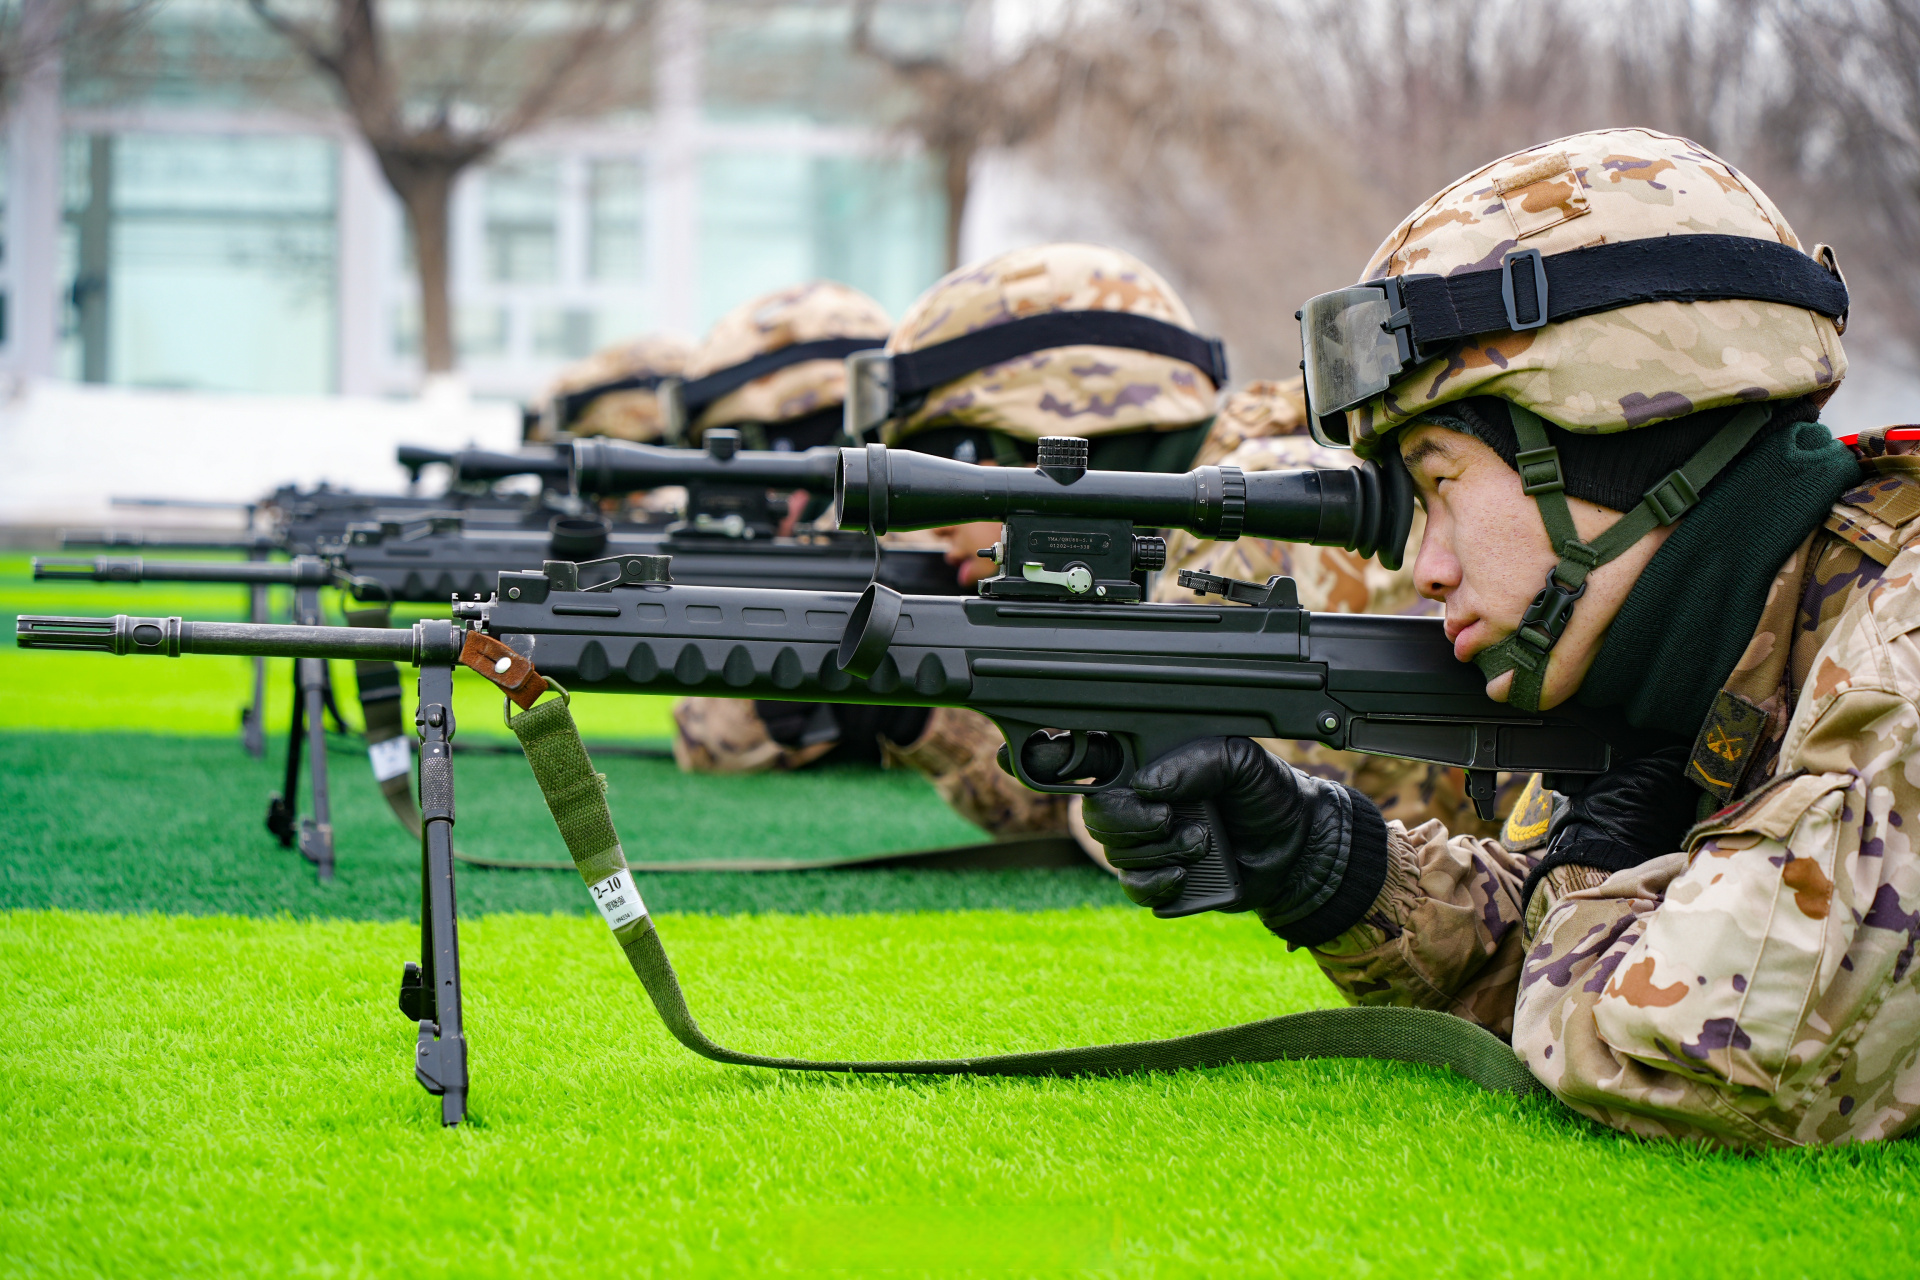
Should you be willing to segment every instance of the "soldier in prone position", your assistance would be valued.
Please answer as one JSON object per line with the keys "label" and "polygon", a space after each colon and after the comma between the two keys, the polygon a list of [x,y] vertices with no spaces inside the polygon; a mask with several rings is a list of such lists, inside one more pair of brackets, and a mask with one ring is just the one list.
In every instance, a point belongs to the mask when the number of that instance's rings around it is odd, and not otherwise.
{"label": "soldier in prone position", "polygon": [[[1301,606],[1312,611],[1421,615],[1435,613],[1438,607],[1415,592],[1410,563],[1394,571],[1346,549],[1247,537],[1218,543],[1178,529],[1169,533],[1166,569],[1156,578],[1152,599],[1168,603],[1194,601],[1193,593],[1177,585],[1179,571],[1191,570],[1260,583],[1277,574],[1296,580]],[[1262,739],[1261,746],[1305,772],[1353,787],[1372,799],[1384,815],[1411,827],[1435,818],[1454,832],[1492,835],[1499,825],[1479,820],[1468,797],[1463,769],[1329,748],[1317,743]],[[1246,471],[1352,466],[1358,461],[1351,452],[1323,445],[1308,434],[1301,379],[1281,383],[1257,381],[1227,399],[1191,466],[1230,464]],[[1091,855],[1104,862],[1104,853],[1085,828],[1080,799],[1074,796],[1067,807],[1074,835]],[[1496,811],[1509,811],[1526,779],[1503,775]],[[1409,541],[1417,545],[1425,519],[1416,511]],[[1215,596],[1208,604],[1233,608]]]}
{"label": "soldier in prone position", "polygon": [[[734,774],[798,769],[821,762],[878,763],[880,735],[917,733],[926,716],[922,709],[814,704],[694,697],[675,704],[675,758],[688,772]],[[893,322],[881,304],[850,286],[824,279],[771,292],[738,306],[718,320],[687,363],[687,375],[695,381],[828,339],[869,339],[876,349],[884,344]],[[696,445],[711,428],[740,430],[745,448],[800,450],[840,442],[847,382],[843,356],[796,360],[754,378],[708,404],[688,406],[687,440]],[[807,522],[799,494],[784,533]]]}
{"label": "soldier in prone position", "polygon": [[[1143,347],[1037,341],[1030,353],[976,370],[901,400],[878,431],[884,444],[986,465],[1032,466],[1041,436],[1075,435],[1089,438],[1089,465],[1096,469],[1176,472],[1225,460],[1249,469],[1347,464],[1352,456],[1316,445],[1305,434],[1298,384],[1255,383],[1216,411],[1224,371]],[[1127,314],[1152,318],[1192,338],[1192,315],[1166,282],[1138,259],[1107,247],[1067,243],[1014,251],[949,274],[910,307],[887,344],[894,356],[921,352],[1031,317]],[[881,731],[878,742],[888,762],[920,771],[958,813],[997,838],[1073,832],[1096,861],[1105,859],[1077,821],[1078,799],[1028,791],[996,765],[1002,735],[983,715],[961,708],[935,708],[912,734]],[[1405,571],[1395,575],[1337,548],[1298,547],[1255,539],[1220,545],[1175,534],[1155,591],[1161,600],[1191,600],[1175,583],[1177,569],[1207,569],[1262,579],[1279,572],[1299,579],[1303,606],[1328,611],[1425,611]],[[1272,743],[1304,769],[1360,787],[1386,811],[1415,824],[1435,816],[1477,832],[1460,770],[1334,751],[1312,744]],[[964,585],[996,571],[976,553],[999,539],[999,525],[988,522],[937,530]]]}
{"label": "soldier in prone position", "polygon": [[1894,1137],[1920,1115],[1920,821],[1920,464],[1870,432],[1850,451],[1816,421],[1844,372],[1845,290],[1827,249],[1806,250],[1772,203],[1740,172],[1686,140],[1625,128],[1571,137],[1493,162],[1424,203],[1377,250],[1355,288],[1311,299],[1302,315],[1310,409],[1322,434],[1408,466],[1428,518],[1413,571],[1421,594],[1443,604],[1457,658],[1480,665],[1491,696],[1526,709],[1579,701],[1671,741],[1566,795],[1536,777],[1497,840],[1387,819],[1366,797],[1295,770],[1242,738],[1189,743],[1086,805],[1086,822],[1144,905],[1175,894],[1206,833],[1172,817],[1168,802],[1213,799],[1262,923],[1292,945],[1305,946],[1350,1002],[1446,1009],[1508,1037],[1531,1070],[1569,1106],[1628,1133],[1747,1148]]}
{"label": "soldier in prone position", "polygon": [[602,436],[644,443],[660,443],[669,433],[658,389],[661,379],[681,377],[691,350],[683,340],[667,334],[651,334],[614,343],[562,369],[547,388],[538,405],[539,413],[527,439],[538,442]]}

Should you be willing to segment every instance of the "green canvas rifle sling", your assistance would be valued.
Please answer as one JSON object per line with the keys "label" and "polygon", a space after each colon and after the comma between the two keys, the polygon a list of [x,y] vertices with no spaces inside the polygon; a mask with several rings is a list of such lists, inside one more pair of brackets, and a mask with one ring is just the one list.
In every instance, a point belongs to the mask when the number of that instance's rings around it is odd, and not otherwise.
{"label": "green canvas rifle sling", "polygon": [[[949,1059],[886,1061],[831,1061],[768,1056],[735,1051],[711,1040],[695,1021],[658,933],[634,885],[607,804],[604,780],[593,768],[569,708],[566,692],[537,675],[526,661],[481,633],[470,633],[464,661],[508,690],[510,727],[519,740],[577,870],[668,1030],[687,1049],[716,1062],[781,1069],[856,1073],[1029,1076],[1102,1075],[1311,1058],[1374,1058],[1446,1066],[1488,1090],[1526,1095],[1543,1089],[1508,1045],[1487,1030],[1445,1012],[1397,1007],[1349,1007],[1292,1014],[1168,1039]],[[532,705],[546,688],[560,695],[542,704]],[[512,701],[531,708],[512,715]]]}

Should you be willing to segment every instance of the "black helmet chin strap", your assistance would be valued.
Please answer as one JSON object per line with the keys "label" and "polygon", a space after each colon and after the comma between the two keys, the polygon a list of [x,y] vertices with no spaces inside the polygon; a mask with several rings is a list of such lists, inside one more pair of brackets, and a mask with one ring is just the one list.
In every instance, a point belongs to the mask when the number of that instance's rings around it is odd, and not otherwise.
{"label": "black helmet chin strap", "polygon": [[1772,416],[1765,403],[1752,405],[1737,414],[1679,468],[1654,485],[1636,505],[1590,543],[1580,539],[1568,505],[1558,452],[1538,415],[1514,403],[1509,406],[1519,449],[1515,461],[1525,492],[1536,500],[1553,550],[1560,559],[1512,634],[1476,655],[1474,661],[1489,681],[1509,671],[1514,673],[1508,704],[1524,711],[1539,711],[1545,675],[1552,651],[1568,625],[1576,602],[1584,595],[1589,573],[1625,552],[1658,527],[1673,523],[1699,503],[1699,493],[1736,457]]}

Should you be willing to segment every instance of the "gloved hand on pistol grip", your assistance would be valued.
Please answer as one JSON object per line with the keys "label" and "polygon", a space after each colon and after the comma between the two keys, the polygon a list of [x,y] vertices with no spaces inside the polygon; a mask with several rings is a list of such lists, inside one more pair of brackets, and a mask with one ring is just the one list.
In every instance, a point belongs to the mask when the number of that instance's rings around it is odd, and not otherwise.
{"label": "gloved hand on pistol grip", "polygon": [[[1143,906],[1162,906],[1179,898],[1187,870],[1207,851],[1207,828],[1197,815],[1199,802],[1214,801],[1243,884],[1243,909],[1256,910],[1270,929],[1298,945],[1312,945],[1336,936],[1365,914],[1385,877],[1386,828],[1377,808],[1365,795],[1301,772],[1270,755],[1250,739],[1217,737],[1193,741],[1160,757],[1136,775],[1131,785],[1089,795],[1083,808],[1087,829],[1106,849],[1130,899]],[[1184,814],[1175,806],[1194,806]]]}

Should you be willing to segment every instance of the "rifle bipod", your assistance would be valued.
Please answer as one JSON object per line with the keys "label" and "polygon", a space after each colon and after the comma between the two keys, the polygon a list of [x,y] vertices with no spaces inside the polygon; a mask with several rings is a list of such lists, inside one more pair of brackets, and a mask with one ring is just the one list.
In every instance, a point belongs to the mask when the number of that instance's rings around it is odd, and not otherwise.
{"label": "rifle bipod", "polygon": [[[325,716],[331,710],[337,725],[343,723],[333,701],[327,662],[323,659],[299,658],[294,663],[294,699],[283,789],[270,797],[265,823],[283,847],[295,847],[306,860],[315,865],[319,879],[324,883],[333,880],[335,860],[326,751]],[[296,590],[295,620],[298,625],[321,625],[322,619],[317,588],[301,587]],[[309,751],[309,778],[313,811],[308,817],[297,816],[296,797],[304,738]]]}
{"label": "rifle bipod", "polygon": [[420,790],[422,866],[421,960],[405,964],[398,996],[399,1010],[419,1026],[414,1073],[428,1093],[441,1097],[442,1126],[453,1126],[465,1119],[468,1081],[461,997],[452,836],[454,809],[451,742],[454,732],[451,665],[421,665],[416,725],[420,732]]}

